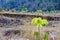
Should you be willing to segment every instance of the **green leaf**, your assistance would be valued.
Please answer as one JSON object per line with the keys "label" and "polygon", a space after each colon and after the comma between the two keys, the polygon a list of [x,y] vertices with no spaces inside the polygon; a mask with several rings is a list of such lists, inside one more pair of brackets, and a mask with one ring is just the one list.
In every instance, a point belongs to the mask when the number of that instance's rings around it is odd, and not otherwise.
{"label": "green leaf", "polygon": [[43,40],[48,40],[48,33],[47,35],[44,31],[43,38]]}
{"label": "green leaf", "polygon": [[38,38],[39,36],[39,32],[34,32],[34,37]]}
{"label": "green leaf", "polygon": [[45,24],[45,25],[49,23],[48,22],[46,19],[43,19],[39,17],[40,18],[34,18],[32,19],[32,23],[37,25],[38,27],[42,28],[42,25]]}
{"label": "green leaf", "polygon": [[36,24],[36,22],[37,18],[33,18],[32,20],[32,24]]}
{"label": "green leaf", "polygon": [[44,19],[42,20],[43,24],[46,24],[44,25],[48,24],[48,21],[46,19]]}

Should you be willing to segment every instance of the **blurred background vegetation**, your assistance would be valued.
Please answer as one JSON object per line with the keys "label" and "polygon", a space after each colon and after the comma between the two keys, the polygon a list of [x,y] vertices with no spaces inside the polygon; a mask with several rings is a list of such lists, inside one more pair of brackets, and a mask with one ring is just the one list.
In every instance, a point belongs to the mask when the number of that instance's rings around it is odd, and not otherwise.
{"label": "blurred background vegetation", "polygon": [[[3,10],[1,9],[8,11],[14,9],[18,12],[24,11],[25,12],[37,12],[35,11],[42,12],[43,10],[43,12],[47,11],[45,12],[50,12],[51,10],[52,13],[60,10],[60,0],[0,0],[0,10]],[[39,10],[40,10],[41,11],[39,11]]]}

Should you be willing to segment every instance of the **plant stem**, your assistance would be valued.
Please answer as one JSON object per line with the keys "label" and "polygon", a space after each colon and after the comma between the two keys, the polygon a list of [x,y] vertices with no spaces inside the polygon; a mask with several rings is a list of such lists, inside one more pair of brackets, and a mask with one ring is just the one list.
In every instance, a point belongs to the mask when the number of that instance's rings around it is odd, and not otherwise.
{"label": "plant stem", "polygon": [[41,28],[39,26],[38,28],[39,36],[38,40],[42,40]]}

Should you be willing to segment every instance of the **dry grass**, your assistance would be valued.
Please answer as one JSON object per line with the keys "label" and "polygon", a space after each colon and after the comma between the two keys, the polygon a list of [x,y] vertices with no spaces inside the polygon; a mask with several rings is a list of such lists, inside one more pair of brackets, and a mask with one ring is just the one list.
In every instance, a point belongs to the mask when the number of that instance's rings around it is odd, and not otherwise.
{"label": "dry grass", "polygon": [[[13,38],[19,37],[20,38],[27,38],[31,40],[35,40],[33,35],[34,33],[34,31],[39,31],[36,29],[36,25],[32,25],[30,21],[32,20],[29,18],[25,18],[23,19],[24,18],[20,19],[24,22],[24,25],[13,26],[11,27],[10,25],[11,28],[5,28],[5,25],[4,27],[0,27],[0,31],[3,31],[1,32],[0,32],[0,36],[1,38],[5,38],[7,40],[12,37]],[[24,30],[22,31],[21,31],[20,35],[16,35],[13,33],[9,36],[4,36],[2,32],[6,30]],[[60,26],[60,22],[55,26],[57,27],[51,27],[53,26],[49,27],[51,26],[45,27],[43,27],[43,30],[49,30],[50,31],[55,30],[56,32],[60,32]],[[60,40],[60,33],[57,35],[57,40]],[[27,23],[27,21],[28,21],[28,22]],[[8,26],[8,27],[9,27],[9,26]]]}

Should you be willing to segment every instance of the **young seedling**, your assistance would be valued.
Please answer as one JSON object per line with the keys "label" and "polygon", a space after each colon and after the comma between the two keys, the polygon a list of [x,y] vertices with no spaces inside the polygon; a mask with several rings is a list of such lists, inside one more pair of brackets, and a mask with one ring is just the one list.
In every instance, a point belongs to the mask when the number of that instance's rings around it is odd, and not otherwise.
{"label": "young seedling", "polygon": [[36,34],[36,31],[35,33],[36,35],[35,36],[39,33],[39,40],[42,40],[41,35],[42,31],[41,33],[41,29],[44,27],[41,25],[45,25],[49,23],[48,22],[46,19],[43,19],[39,17],[40,18],[33,18],[32,20],[32,24],[38,25],[36,26],[39,32]]}

